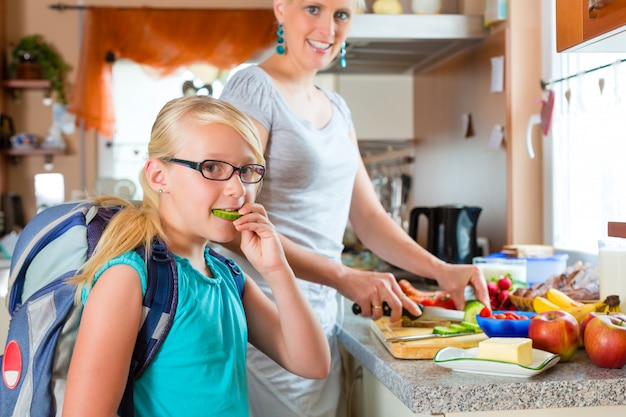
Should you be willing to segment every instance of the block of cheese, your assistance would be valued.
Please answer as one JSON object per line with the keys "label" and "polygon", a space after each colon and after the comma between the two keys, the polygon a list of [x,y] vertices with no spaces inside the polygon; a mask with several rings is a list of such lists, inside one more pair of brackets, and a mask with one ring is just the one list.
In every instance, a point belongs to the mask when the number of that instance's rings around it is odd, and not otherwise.
{"label": "block of cheese", "polygon": [[533,363],[532,340],[528,338],[492,337],[480,342],[478,348],[477,358],[495,360],[509,362],[527,366]]}

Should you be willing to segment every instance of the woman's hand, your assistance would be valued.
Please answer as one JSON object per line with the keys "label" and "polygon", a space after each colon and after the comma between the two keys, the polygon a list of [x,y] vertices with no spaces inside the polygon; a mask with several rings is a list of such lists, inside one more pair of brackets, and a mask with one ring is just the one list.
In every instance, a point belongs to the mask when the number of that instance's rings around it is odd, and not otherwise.
{"label": "woman's hand", "polygon": [[462,310],[465,305],[465,289],[469,284],[473,289],[477,300],[490,308],[490,302],[485,279],[479,267],[475,265],[467,264],[444,264],[440,272],[436,278],[441,288],[449,293],[453,299],[457,309]]}
{"label": "woman's hand", "polygon": [[390,321],[396,321],[401,319],[403,306],[412,314],[419,316],[421,312],[417,304],[405,296],[396,279],[391,273],[387,273],[368,271],[364,271],[344,266],[342,267],[343,275],[341,281],[337,286],[337,290],[343,295],[358,304],[361,308],[363,317],[371,317],[374,321],[383,316],[382,303],[386,302],[392,310]]}

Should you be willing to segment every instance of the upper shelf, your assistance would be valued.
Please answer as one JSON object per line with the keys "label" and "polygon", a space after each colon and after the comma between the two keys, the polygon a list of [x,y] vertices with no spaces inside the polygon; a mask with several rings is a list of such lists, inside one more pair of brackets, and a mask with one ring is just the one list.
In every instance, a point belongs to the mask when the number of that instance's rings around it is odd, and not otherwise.
{"label": "upper shelf", "polygon": [[21,89],[30,89],[28,88],[37,89],[48,89],[52,87],[50,81],[43,79],[10,79],[8,80],[2,80],[1,84],[4,88]]}
{"label": "upper shelf", "polygon": [[483,16],[455,14],[435,14],[431,15],[409,14],[383,15],[385,14],[355,14],[352,23],[352,27],[347,40],[346,56],[347,67],[342,69],[337,58],[322,72],[335,73],[359,73],[366,74],[377,73],[398,74],[419,72],[441,61],[462,49],[481,41],[488,36],[488,30],[484,27]]}
{"label": "upper shelf", "polygon": [[65,149],[59,148],[8,148],[0,151],[7,156],[20,157],[18,156],[41,155],[60,155],[65,153]]}

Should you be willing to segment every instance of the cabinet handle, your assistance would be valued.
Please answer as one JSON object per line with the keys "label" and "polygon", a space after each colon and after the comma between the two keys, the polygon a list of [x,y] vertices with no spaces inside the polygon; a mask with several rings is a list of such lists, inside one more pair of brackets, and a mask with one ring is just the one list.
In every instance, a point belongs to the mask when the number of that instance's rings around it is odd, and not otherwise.
{"label": "cabinet handle", "polygon": [[535,114],[530,117],[527,125],[526,136],[526,145],[528,154],[530,159],[534,159],[535,155],[532,142],[533,136],[533,127],[537,124],[541,124],[541,117],[539,114]]}

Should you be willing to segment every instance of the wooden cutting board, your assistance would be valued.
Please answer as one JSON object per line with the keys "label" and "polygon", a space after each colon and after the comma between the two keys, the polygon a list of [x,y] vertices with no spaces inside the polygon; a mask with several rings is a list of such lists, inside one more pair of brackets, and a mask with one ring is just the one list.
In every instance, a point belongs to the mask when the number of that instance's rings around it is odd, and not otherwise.
{"label": "wooden cutting board", "polygon": [[373,332],[390,353],[393,357],[400,359],[432,359],[440,349],[450,346],[460,348],[472,348],[477,347],[479,342],[488,338],[484,333],[472,334],[463,336],[444,338],[435,338],[415,341],[397,342],[385,342],[386,338],[402,336],[428,334],[432,333],[432,328],[403,327],[399,324],[392,324],[387,317],[383,317],[376,321],[370,321],[370,326]]}

